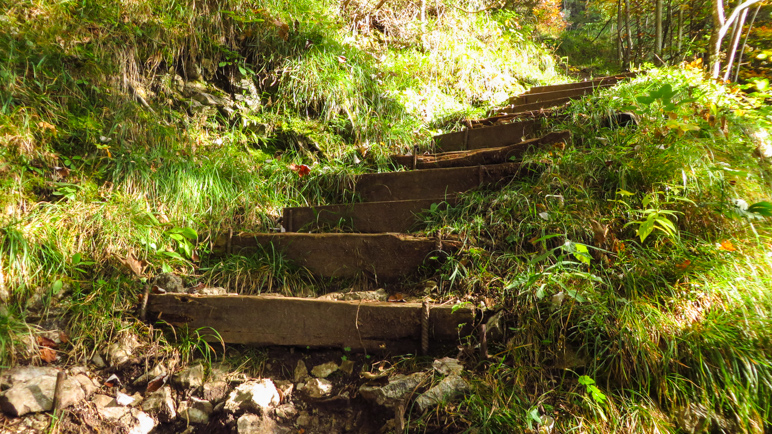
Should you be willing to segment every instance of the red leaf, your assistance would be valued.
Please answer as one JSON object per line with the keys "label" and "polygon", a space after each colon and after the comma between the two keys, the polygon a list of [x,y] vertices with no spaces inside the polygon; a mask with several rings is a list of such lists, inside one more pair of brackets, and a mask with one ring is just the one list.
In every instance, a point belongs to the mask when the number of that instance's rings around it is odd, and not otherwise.
{"label": "red leaf", "polygon": [[297,165],[293,164],[289,166],[289,168],[297,173],[301,177],[305,176],[309,174],[310,174],[310,169],[307,165],[303,164],[304,165]]}
{"label": "red leaf", "polygon": [[55,361],[57,357],[56,352],[52,349],[47,347],[43,347],[41,348],[40,349],[40,356],[43,361],[47,363],[51,363]]}
{"label": "red leaf", "polygon": [[37,342],[40,346],[54,349],[58,348],[58,344],[52,340],[43,336],[37,336]]}
{"label": "red leaf", "polygon": [[167,374],[163,374],[156,377],[149,382],[146,389],[146,393],[150,393],[156,391],[162,387],[166,382],[168,376]]}

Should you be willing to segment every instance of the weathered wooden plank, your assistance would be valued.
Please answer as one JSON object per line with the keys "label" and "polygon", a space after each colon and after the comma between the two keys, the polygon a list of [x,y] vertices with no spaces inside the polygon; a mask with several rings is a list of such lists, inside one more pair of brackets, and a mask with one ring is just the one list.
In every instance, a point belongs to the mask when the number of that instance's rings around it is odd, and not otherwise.
{"label": "weathered wooden plank", "polygon": [[508,106],[498,109],[493,110],[491,114],[508,114],[542,110],[563,105],[576,98],[572,97],[563,97],[550,100],[514,106]]}
{"label": "weathered wooden plank", "polygon": [[348,231],[368,233],[393,232],[409,232],[417,226],[416,215],[429,208],[434,204],[443,207],[449,202],[455,202],[454,198],[450,197],[446,199],[424,199],[382,202],[368,202],[338,205],[303,207],[289,207],[283,209],[282,224],[288,232],[309,231],[331,226],[340,227]]}
{"label": "weathered wooden plank", "polygon": [[[203,329],[203,336],[211,342],[222,342],[230,344],[349,348],[353,351],[364,351],[397,354],[415,352],[420,348],[421,318],[421,304],[415,303],[353,302],[269,296],[202,296],[182,294],[150,295],[147,308],[150,321],[162,321],[177,327],[186,325],[191,329]],[[435,306],[430,311],[429,331],[432,343],[453,342],[470,333],[475,314],[469,309],[463,308],[452,311],[451,306]]]}
{"label": "weathered wooden plank", "polygon": [[541,121],[537,119],[527,120],[528,121],[516,122],[492,127],[471,129],[440,135],[434,137],[434,144],[437,152],[442,152],[459,151],[504,146],[521,141],[525,138],[529,138],[539,133],[541,129]]}
{"label": "weathered wooden plank", "polygon": [[[468,151],[461,151],[427,155],[421,155],[416,157],[415,165],[417,169],[423,169],[449,167],[459,167],[496,164],[519,160],[527,150],[541,147],[570,139],[570,131],[551,132],[543,137],[523,141],[506,147]],[[413,166],[413,156],[405,155],[395,155],[390,157],[395,163],[409,168]]]}
{"label": "weathered wooden plank", "polygon": [[576,82],[555,85],[537,86],[530,88],[526,93],[539,93],[570,89],[578,87],[583,87],[590,84],[615,83],[624,79],[637,76],[639,72],[627,72],[609,76],[602,77],[591,80]]}
{"label": "weathered wooden plank", "polygon": [[554,91],[522,94],[512,98],[509,101],[510,106],[517,110],[518,106],[569,97],[570,98],[577,98],[592,93],[598,89],[614,86],[612,83],[594,83],[586,86],[567,89]]}
{"label": "weathered wooden plank", "polygon": [[[394,280],[414,272],[426,261],[431,261],[438,256],[436,240],[401,234],[348,234],[344,233],[316,234],[294,233],[287,232],[272,234],[254,234],[224,235],[218,238],[213,247],[213,252],[223,254],[247,254],[261,251],[280,254],[297,266],[305,268],[315,275],[323,277],[352,277],[363,276],[373,277],[379,280]],[[449,241],[441,243],[444,251],[455,251],[460,245],[456,242]]]}
{"label": "weathered wooden plank", "polygon": [[516,163],[501,164],[484,166],[429,169],[409,171],[359,175],[356,181],[355,190],[364,201],[384,201],[447,197],[478,187],[511,179],[522,174],[533,173],[534,168],[522,166]]}

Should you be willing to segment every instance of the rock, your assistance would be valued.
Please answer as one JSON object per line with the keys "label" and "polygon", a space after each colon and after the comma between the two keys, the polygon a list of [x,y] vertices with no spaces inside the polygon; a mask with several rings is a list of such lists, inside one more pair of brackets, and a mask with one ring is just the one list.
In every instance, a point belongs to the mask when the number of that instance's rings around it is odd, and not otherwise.
{"label": "rock", "polygon": [[151,370],[146,372],[138,377],[133,381],[133,385],[137,386],[145,384],[151,381],[156,378],[167,374],[168,372],[166,367],[161,364],[156,364]]}
{"label": "rock", "polygon": [[94,380],[83,373],[76,374],[72,378],[77,381],[84,392],[86,398],[90,396],[98,390],[99,384]]}
{"label": "rock", "polygon": [[190,423],[201,424],[205,424],[209,422],[209,417],[213,411],[213,405],[208,401],[192,397],[190,401],[184,401],[180,403],[179,412],[180,417]]}
{"label": "rock", "polygon": [[119,406],[114,399],[106,395],[95,395],[92,401],[97,406],[97,412],[105,419],[112,421],[117,424],[121,425],[119,432],[127,432],[130,434],[147,434],[155,428],[156,422],[154,419],[145,413],[135,408]]}
{"label": "rock", "polygon": [[21,366],[19,366],[7,370],[0,374],[0,390],[5,390],[17,384],[25,383],[33,379],[40,377],[56,377],[59,370],[53,367]]}
{"label": "rock", "polygon": [[277,425],[275,421],[268,417],[247,413],[238,418],[237,424],[237,430],[238,434],[282,434],[291,432],[291,430]]}
{"label": "rock", "polygon": [[339,367],[337,363],[333,361],[318,365],[311,369],[311,372],[312,375],[318,378],[325,378],[337,371]]}
{"label": "rock", "polygon": [[106,359],[110,366],[116,367],[126,364],[131,358],[135,351],[140,345],[136,337],[133,333],[127,332],[121,334],[116,341],[110,344],[105,350]]}
{"label": "rock", "polygon": [[273,382],[269,379],[261,379],[259,380],[250,380],[240,385],[230,393],[224,407],[226,411],[233,412],[240,410],[252,410],[261,412],[266,409],[280,404],[280,395]]}
{"label": "rock", "polygon": [[354,361],[350,360],[343,360],[339,368],[339,370],[349,375],[353,374],[353,370],[355,365]]}
{"label": "rock", "polygon": [[292,393],[294,389],[294,385],[291,381],[283,380],[278,380],[274,382],[276,387],[279,392],[281,398],[281,402],[287,402],[291,399]]}
{"label": "rock", "polygon": [[201,364],[184,369],[174,374],[172,382],[178,386],[185,389],[197,389],[203,386],[204,382],[204,368]]}
{"label": "rock", "polygon": [[221,380],[216,381],[208,382],[203,385],[203,398],[213,403],[218,403],[222,401],[227,397],[229,390],[228,383]]}
{"label": "rock", "polygon": [[359,390],[362,397],[375,403],[389,407],[393,407],[401,402],[421,384],[427,376],[427,373],[419,372],[409,376],[401,375],[396,375],[390,378],[388,384],[384,386],[371,386],[366,384],[361,386]]}
{"label": "rock", "polygon": [[284,404],[279,406],[275,408],[274,413],[276,417],[281,421],[285,422],[289,422],[295,418],[298,412],[294,404],[290,403]]}
{"label": "rock", "polygon": [[220,287],[203,287],[203,288],[192,290],[190,293],[202,295],[227,295],[228,293],[227,289]]}
{"label": "rock", "polygon": [[303,360],[298,360],[294,372],[294,380],[297,384],[297,382],[301,382],[308,377],[308,371],[306,366]]}
{"label": "rock", "polygon": [[297,426],[302,428],[304,427],[308,427],[314,424],[315,420],[315,418],[307,412],[303,410],[297,418],[296,423]]}
{"label": "rock", "polygon": [[[27,374],[17,372],[16,380],[8,380],[13,382],[13,386],[0,393],[0,407],[4,412],[13,416],[21,416],[26,414],[52,410],[54,394],[57,380],[56,376],[44,375],[35,377],[23,382],[17,380],[27,378]],[[60,398],[61,408],[67,408],[85,399],[86,395],[77,379],[68,376],[65,381]],[[40,372],[51,372],[49,371],[36,371]]]}
{"label": "rock", "polygon": [[677,426],[682,429],[685,433],[700,433],[705,432],[711,423],[711,414],[712,412],[700,404],[694,403],[687,404],[689,405],[677,408],[674,413]]}
{"label": "rock", "polygon": [[172,273],[163,273],[152,278],[149,283],[150,287],[156,286],[165,291],[169,293],[180,293],[184,292],[184,285],[182,279],[178,276]]}
{"label": "rock", "polygon": [[489,342],[500,342],[504,340],[506,330],[504,320],[504,310],[500,310],[500,311],[491,316],[486,323],[486,329],[487,337]]}
{"label": "rock", "polygon": [[92,364],[96,367],[100,369],[105,368],[107,365],[102,357],[99,353],[95,353],[91,360]]}
{"label": "rock", "polygon": [[248,108],[252,110],[258,109],[261,105],[261,100],[257,89],[253,81],[248,78],[237,79],[231,80],[231,87],[233,91],[234,97],[237,102],[242,103]]}
{"label": "rock", "polygon": [[450,374],[460,375],[464,368],[457,359],[446,357],[445,358],[433,361],[433,368],[438,372],[443,375],[452,375]]}
{"label": "rock", "polygon": [[384,301],[388,300],[389,294],[385,289],[382,288],[374,291],[342,292],[331,293],[318,297],[319,299],[328,300],[355,301]]}
{"label": "rock", "polygon": [[141,405],[142,410],[151,414],[155,414],[161,422],[171,422],[177,415],[174,397],[173,397],[171,388],[169,386],[165,386],[160,389],[147,395]]}
{"label": "rock", "polygon": [[470,390],[470,386],[464,379],[457,375],[452,374],[442,380],[437,386],[433,387],[419,396],[415,401],[422,413],[432,407],[442,402],[445,402],[457,395],[464,393]]}
{"label": "rock", "polygon": [[333,385],[331,381],[319,378],[308,379],[307,383],[302,383],[298,386],[298,390],[310,398],[317,399],[328,397],[332,393]]}

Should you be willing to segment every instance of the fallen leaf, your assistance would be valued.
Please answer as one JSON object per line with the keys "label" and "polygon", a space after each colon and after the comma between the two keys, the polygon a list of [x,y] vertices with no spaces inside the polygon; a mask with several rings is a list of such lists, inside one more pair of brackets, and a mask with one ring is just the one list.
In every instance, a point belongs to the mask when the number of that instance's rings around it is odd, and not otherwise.
{"label": "fallen leaf", "polygon": [[38,345],[43,346],[41,347],[54,348],[52,349],[58,348],[58,344],[52,340],[43,336],[37,336],[37,341]]}
{"label": "fallen leaf", "polygon": [[112,374],[105,382],[104,385],[108,387],[113,387],[117,386],[121,384],[121,382],[117,376],[116,374]]}
{"label": "fallen leaf", "polygon": [[156,377],[149,382],[146,389],[146,393],[150,393],[155,391],[159,389],[167,382],[168,374],[163,374]]}
{"label": "fallen leaf", "polygon": [[308,175],[310,172],[310,168],[306,165],[304,164],[300,165],[290,164],[289,168],[297,173],[301,177]]}
{"label": "fallen leaf", "polygon": [[626,247],[624,243],[622,242],[615,242],[615,243],[612,249],[615,253],[623,252],[624,251]]}
{"label": "fallen leaf", "polygon": [[151,287],[151,292],[154,294],[165,294],[167,291],[163,288],[157,285],[153,285],[152,289]]}
{"label": "fallen leaf", "polygon": [[676,268],[683,271],[684,270],[686,270],[691,264],[691,262],[688,258],[681,263],[676,265]]}
{"label": "fallen leaf", "polygon": [[402,293],[396,293],[388,297],[388,302],[405,302],[404,297]]}
{"label": "fallen leaf", "polygon": [[43,361],[47,363],[53,363],[56,359],[57,358],[56,353],[52,348],[47,347],[43,347],[41,348],[40,349],[40,356]]}
{"label": "fallen leaf", "polygon": [[68,177],[70,173],[70,169],[66,167],[54,166],[53,168],[54,172],[54,176],[57,180],[61,179],[64,179]]}
{"label": "fallen leaf", "polygon": [[732,252],[737,250],[729,240],[725,240],[719,245],[719,250],[727,251],[728,252]]}
{"label": "fallen leaf", "polygon": [[200,258],[197,252],[197,250],[193,250],[191,256],[191,260],[194,262],[198,262]]}
{"label": "fallen leaf", "polygon": [[609,229],[608,225],[603,225],[595,220],[590,220],[592,229],[594,234],[594,238],[597,245],[601,245],[605,243],[608,233]]}
{"label": "fallen leaf", "polygon": [[278,33],[279,37],[286,41],[288,40],[289,32],[289,28],[288,24],[287,24],[282,21],[278,19],[274,19],[274,24],[277,28]]}
{"label": "fallen leaf", "polygon": [[128,266],[131,270],[136,276],[141,277],[143,270],[145,266],[145,262],[137,259],[130,251],[125,260],[122,260],[123,263]]}
{"label": "fallen leaf", "polygon": [[53,125],[49,123],[44,121],[41,121],[37,124],[39,128],[46,130],[52,130],[50,131],[56,132],[56,127]]}
{"label": "fallen leaf", "polygon": [[69,342],[69,338],[67,334],[65,332],[61,331],[59,333],[59,338],[61,342],[61,343],[66,344]]}
{"label": "fallen leaf", "polygon": [[338,59],[339,63],[345,63],[347,62],[347,58],[345,57],[346,56],[341,55],[337,56],[337,61]]}

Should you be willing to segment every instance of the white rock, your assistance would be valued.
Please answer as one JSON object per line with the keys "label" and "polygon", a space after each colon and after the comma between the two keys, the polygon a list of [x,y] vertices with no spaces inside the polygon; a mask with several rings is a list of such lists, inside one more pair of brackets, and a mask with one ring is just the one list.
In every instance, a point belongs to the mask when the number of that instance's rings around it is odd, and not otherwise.
{"label": "white rock", "polygon": [[[26,414],[52,410],[56,383],[56,376],[43,375],[21,382],[14,380],[14,385],[0,393],[0,407],[5,413],[15,416],[21,416]],[[76,379],[69,377],[65,379],[60,398],[61,408],[67,408],[85,399],[86,394]],[[21,376],[16,379],[26,378]]]}
{"label": "white rock", "polygon": [[433,387],[419,396],[415,401],[422,413],[432,407],[442,402],[448,401],[455,396],[466,392],[470,390],[469,384],[458,375],[450,375],[442,380],[437,386]]}
{"label": "white rock", "polygon": [[297,364],[294,371],[294,378],[295,382],[300,382],[308,377],[308,370],[303,360],[298,360]]}
{"label": "white rock", "polygon": [[147,395],[142,403],[141,408],[146,412],[157,415],[161,421],[168,422],[174,419],[177,415],[175,403],[170,386],[165,386],[160,389]]}
{"label": "white rock", "polygon": [[311,371],[312,375],[318,378],[325,378],[338,370],[339,366],[336,362],[332,361],[319,365],[315,366]]}
{"label": "white rock", "polygon": [[244,383],[235,388],[229,395],[224,407],[225,411],[234,412],[238,410],[252,410],[261,411],[270,407],[278,406],[280,403],[280,395],[273,382],[269,379],[261,379],[259,380],[251,380]]}
{"label": "white rock", "polygon": [[197,365],[183,370],[177,373],[173,377],[174,384],[186,389],[196,389],[202,386],[204,381],[204,367],[201,365]]}
{"label": "white rock", "polygon": [[463,367],[458,360],[450,357],[445,357],[445,358],[433,361],[433,368],[442,375],[459,374],[463,371]]}
{"label": "white rock", "polygon": [[306,383],[298,384],[298,390],[311,398],[318,399],[326,397],[331,394],[333,387],[333,383],[328,380],[320,378],[309,379]]}
{"label": "white rock", "polygon": [[183,401],[179,407],[179,416],[190,423],[201,424],[205,424],[209,422],[209,416],[213,411],[213,405],[208,401],[192,397],[190,401]]}
{"label": "white rock", "polygon": [[426,373],[418,372],[409,376],[401,375],[396,375],[390,378],[388,384],[384,386],[372,386],[365,384],[360,387],[359,391],[362,397],[368,400],[373,401],[380,405],[384,405],[388,407],[396,405],[409,395],[413,393],[418,386],[423,382],[427,375]]}

